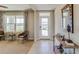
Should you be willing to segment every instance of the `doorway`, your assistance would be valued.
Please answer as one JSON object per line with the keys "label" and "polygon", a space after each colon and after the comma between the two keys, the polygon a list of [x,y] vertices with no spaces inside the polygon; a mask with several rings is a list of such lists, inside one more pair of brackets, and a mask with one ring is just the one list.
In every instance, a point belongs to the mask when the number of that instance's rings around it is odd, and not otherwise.
{"label": "doorway", "polygon": [[39,30],[40,28],[39,33],[39,38],[42,39],[47,39],[45,40],[49,39],[49,16],[40,16],[39,23]]}

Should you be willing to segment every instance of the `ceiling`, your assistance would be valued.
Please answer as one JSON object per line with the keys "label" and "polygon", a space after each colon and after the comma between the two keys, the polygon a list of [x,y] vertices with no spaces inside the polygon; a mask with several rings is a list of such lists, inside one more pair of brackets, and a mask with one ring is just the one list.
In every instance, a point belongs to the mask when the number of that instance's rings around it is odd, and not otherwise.
{"label": "ceiling", "polygon": [[51,10],[55,9],[58,5],[59,4],[0,4],[3,6],[7,6],[9,8],[4,8],[0,7],[0,10],[9,10],[7,11],[12,10],[26,10],[30,8],[31,8],[35,10]]}

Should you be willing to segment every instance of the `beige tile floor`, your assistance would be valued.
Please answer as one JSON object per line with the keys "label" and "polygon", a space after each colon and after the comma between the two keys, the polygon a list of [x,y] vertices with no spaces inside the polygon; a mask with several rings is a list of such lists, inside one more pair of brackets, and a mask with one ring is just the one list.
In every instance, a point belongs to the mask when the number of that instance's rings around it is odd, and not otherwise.
{"label": "beige tile floor", "polygon": [[29,54],[52,54],[53,52],[53,41],[51,40],[40,40],[36,42],[35,41],[32,47],[29,52]]}
{"label": "beige tile floor", "polygon": [[23,45],[21,42],[15,41],[0,41],[0,54],[28,54],[26,53],[33,54],[49,54],[53,53],[53,42],[49,40],[40,40],[36,42],[30,41],[26,41]]}
{"label": "beige tile floor", "polygon": [[[40,40],[36,42],[35,41],[28,53],[31,54],[55,54],[53,51],[53,41],[49,40]],[[69,54],[69,53],[72,54],[73,54],[73,50],[71,49],[67,49],[63,51],[65,51],[65,52]],[[79,54],[79,49],[75,49],[75,53],[78,54]],[[61,53],[56,53],[59,54]]]}
{"label": "beige tile floor", "polygon": [[[31,54],[54,54],[53,49],[53,41],[51,40],[40,40],[36,42],[30,41],[26,41],[23,45],[21,42],[15,41],[0,41],[0,54],[28,54],[26,53]],[[76,49],[76,53],[79,54],[79,49]]]}
{"label": "beige tile floor", "polygon": [[24,44],[18,41],[0,41],[0,54],[24,54],[28,53],[28,52],[32,46],[33,45],[33,41],[26,41]]}

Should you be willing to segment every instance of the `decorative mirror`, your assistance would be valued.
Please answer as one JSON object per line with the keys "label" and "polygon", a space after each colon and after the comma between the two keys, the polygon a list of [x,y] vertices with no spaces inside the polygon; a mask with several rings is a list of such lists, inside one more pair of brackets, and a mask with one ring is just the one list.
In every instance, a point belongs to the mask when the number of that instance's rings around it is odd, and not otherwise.
{"label": "decorative mirror", "polygon": [[73,4],[68,4],[61,10],[62,12],[62,24],[63,30],[67,30],[68,26],[70,26],[70,32],[74,33],[72,32],[74,32],[73,27]]}

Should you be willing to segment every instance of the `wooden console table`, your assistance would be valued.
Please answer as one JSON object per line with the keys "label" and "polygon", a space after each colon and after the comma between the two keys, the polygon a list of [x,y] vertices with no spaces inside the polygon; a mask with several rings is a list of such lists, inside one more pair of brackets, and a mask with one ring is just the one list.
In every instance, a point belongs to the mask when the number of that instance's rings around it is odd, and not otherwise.
{"label": "wooden console table", "polygon": [[[57,39],[60,43],[61,44],[63,45],[63,48],[72,48],[73,50],[73,54],[75,54],[75,49],[78,48],[79,48],[79,44],[78,46],[77,44],[73,42],[74,43],[69,43],[67,40],[63,41],[59,38],[57,37],[59,39]],[[56,36],[54,34],[53,39],[53,51],[55,51],[55,38]]]}

